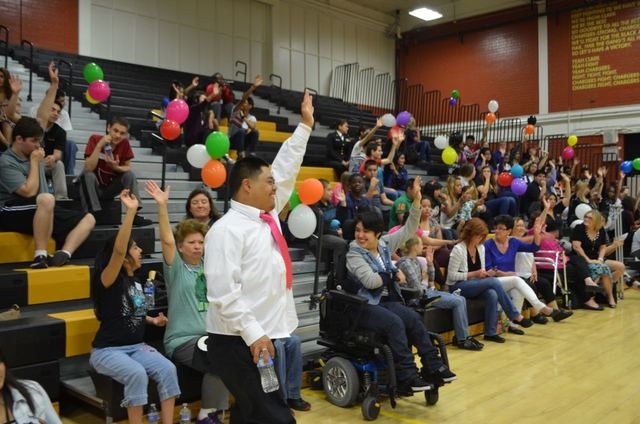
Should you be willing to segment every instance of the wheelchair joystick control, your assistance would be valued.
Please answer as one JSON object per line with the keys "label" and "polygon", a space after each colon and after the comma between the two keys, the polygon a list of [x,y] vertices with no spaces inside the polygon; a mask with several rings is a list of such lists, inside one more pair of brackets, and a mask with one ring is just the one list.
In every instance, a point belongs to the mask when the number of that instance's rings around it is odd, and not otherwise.
{"label": "wheelchair joystick control", "polygon": [[258,370],[260,374],[261,380],[261,384],[264,392],[268,393],[276,391],[279,389],[279,383],[277,375],[275,369],[273,360],[266,349],[264,349],[260,352],[260,356],[257,365]]}

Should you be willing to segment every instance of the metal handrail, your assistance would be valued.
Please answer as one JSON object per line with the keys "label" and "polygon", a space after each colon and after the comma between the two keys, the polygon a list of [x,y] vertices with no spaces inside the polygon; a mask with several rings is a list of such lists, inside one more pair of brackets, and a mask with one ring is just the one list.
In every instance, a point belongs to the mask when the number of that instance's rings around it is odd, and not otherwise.
{"label": "metal handrail", "polygon": [[9,42],[9,30],[6,26],[2,25],[0,25],[0,31],[4,30],[5,34],[5,36],[4,40],[0,40],[0,43],[4,43],[4,53],[5,59],[4,68],[6,69],[8,68]]}
{"label": "metal handrail", "polygon": [[29,71],[29,90],[27,98],[27,101],[32,101],[32,97],[33,63],[33,52],[34,44],[27,40],[22,39],[21,43],[21,47],[24,47],[25,44],[29,46],[29,67],[28,65]]}
{"label": "metal handrail", "polygon": [[278,116],[280,113],[282,98],[282,77],[278,75],[272,73],[269,77],[270,81],[271,81],[272,85],[275,85],[273,80],[276,79],[278,80],[278,85],[275,86],[278,88],[278,96],[277,105],[278,107],[277,112]]}
{"label": "metal handrail", "polygon": [[[68,93],[73,93],[73,65],[69,62],[63,59],[59,59],[58,62],[58,69],[60,69],[60,65],[63,64],[67,66],[68,70],[68,74],[67,78],[68,82]],[[72,105],[71,107],[72,102],[70,97],[68,104],[68,110],[69,118],[71,118],[72,110]]]}
{"label": "metal handrail", "polygon": [[236,78],[238,75],[242,75],[243,77],[243,82],[246,83],[247,73],[247,63],[246,63],[242,61],[238,60],[235,62],[235,66],[237,69],[238,65],[243,65],[245,69],[241,70],[237,70],[235,74]]}

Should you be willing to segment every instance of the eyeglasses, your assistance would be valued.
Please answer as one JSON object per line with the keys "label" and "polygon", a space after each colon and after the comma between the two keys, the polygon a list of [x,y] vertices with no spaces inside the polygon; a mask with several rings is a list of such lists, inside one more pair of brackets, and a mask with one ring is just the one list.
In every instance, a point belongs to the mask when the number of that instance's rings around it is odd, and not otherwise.
{"label": "eyeglasses", "polygon": [[509,231],[509,229],[507,228],[501,227],[497,227],[496,226],[495,231]]}

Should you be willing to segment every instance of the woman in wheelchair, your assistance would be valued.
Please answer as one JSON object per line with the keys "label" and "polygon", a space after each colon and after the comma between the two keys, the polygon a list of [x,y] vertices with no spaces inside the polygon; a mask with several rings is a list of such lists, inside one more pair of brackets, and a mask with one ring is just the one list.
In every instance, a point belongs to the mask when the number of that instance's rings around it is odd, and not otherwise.
{"label": "woman in wheelchair", "polygon": [[[421,181],[418,176],[414,181],[414,196],[408,222],[404,227],[395,233],[382,236],[385,228],[382,218],[374,210],[362,212],[356,218],[355,240],[351,242],[347,257],[347,270],[350,278],[359,286],[358,295],[368,298],[368,304],[359,317],[358,326],[381,333],[385,337],[392,350],[399,392],[423,391],[429,389],[432,382],[437,385],[455,380],[457,375],[453,374],[439,356],[436,348],[432,345],[426,328],[419,314],[405,305],[398,284],[406,281],[404,274],[395,267],[391,260],[391,253],[397,249],[410,237],[414,235],[419,222],[421,203],[420,185]],[[423,365],[422,374],[419,373],[409,344],[416,346]]]}
{"label": "woman in wheelchair", "polygon": [[530,320],[526,320],[516,308],[496,277],[496,270],[487,271],[485,267],[485,251],[483,243],[488,233],[487,225],[482,219],[475,217],[465,223],[460,235],[460,242],[454,246],[451,254],[448,268],[447,283],[450,293],[459,290],[461,295],[469,299],[481,298],[485,300],[485,329],[484,340],[500,343],[504,343],[505,339],[497,334],[497,303],[501,305],[508,318],[513,322],[527,327],[533,324]]}

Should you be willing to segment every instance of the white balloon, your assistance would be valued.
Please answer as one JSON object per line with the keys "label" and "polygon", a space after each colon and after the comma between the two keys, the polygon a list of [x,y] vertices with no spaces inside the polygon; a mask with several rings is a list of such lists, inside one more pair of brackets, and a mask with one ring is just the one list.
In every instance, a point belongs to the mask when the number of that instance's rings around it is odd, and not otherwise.
{"label": "white balloon", "polygon": [[396,125],[396,118],[390,113],[386,113],[388,114],[383,115],[381,119],[384,126],[390,128]]}
{"label": "white balloon", "polygon": [[441,136],[437,136],[434,141],[435,146],[439,149],[445,149],[449,145],[447,137],[443,135],[439,135]]}
{"label": "white balloon", "polygon": [[499,105],[497,101],[495,100],[490,100],[488,104],[488,110],[492,113],[494,113],[498,111]]}
{"label": "white balloon", "polygon": [[186,155],[188,163],[192,166],[196,168],[203,168],[206,163],[211,159],[206,150],[206,147],[202,144],[195,144],[187,150]]}
{"label": "white balloon", "polygon": [[576,226],[583,223],[583,220],[581,219],[576,219],[578,220],[574,220],[570,225],[570,229],[571,227],[572,229]]}
{"label": "white balloon", "polygon": [[290,232],[298,239],[305,239],[312,235],[315,230],[317,223],[317,219],[315,214],[309,206],[302,204],[300,204],[291,211],[288,218],[288,227]]}
{"label": "white balloon", "polygon": [[590,205],[582,203],[577,206],[575,210],[575,214],[578,219],[582,220],[587,212],[591,211],[592,209]]}

